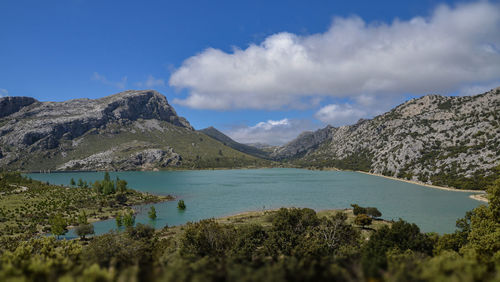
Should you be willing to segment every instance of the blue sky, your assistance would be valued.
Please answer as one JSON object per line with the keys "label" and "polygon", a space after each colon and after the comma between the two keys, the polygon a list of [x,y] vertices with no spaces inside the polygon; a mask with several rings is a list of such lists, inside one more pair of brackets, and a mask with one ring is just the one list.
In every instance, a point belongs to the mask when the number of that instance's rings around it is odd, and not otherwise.
{"label": "blue sky", "polygon": [[499,42],[499,16],[498,3],[481,1],[163,1],[108,1],[86,0],[40,1],[2,0],[0,6],[0,95],[31,96],[43,101],[59,101],[81,97],[98,98],[128,89],[155,89],[166,95],[180,115],[184,116],[198,129],[213,125],[242,142],[284,143],[304,130],[315,129],[330,124],[337,126],[352,123],[362,117],[372,117],[408,99],[430,93],[450,95],[472,94],[500,85]]}

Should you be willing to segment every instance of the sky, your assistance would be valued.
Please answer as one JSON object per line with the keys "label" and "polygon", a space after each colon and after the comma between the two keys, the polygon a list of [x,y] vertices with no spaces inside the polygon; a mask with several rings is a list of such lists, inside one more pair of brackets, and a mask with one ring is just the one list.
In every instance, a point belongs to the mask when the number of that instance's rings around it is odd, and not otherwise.
{"label": "sky", "polygon": [[428,94],[455,95],[473,95],[500,86],[500,5],[498,1],[359,1],[311,1],[153,1],[69,0],[51,1],[0,0],[0,96],[30,96],[42,101],[60,101],[78,98],[99,98],[130,89],[154,89],[164,94],[180,115],[186,117],[196,129],[214,126],[239,142],[277,145],[288,142],[303,131],[321,128],[327,125],[340,126],[352,124],[361,118],[372,118],[409,99]]}

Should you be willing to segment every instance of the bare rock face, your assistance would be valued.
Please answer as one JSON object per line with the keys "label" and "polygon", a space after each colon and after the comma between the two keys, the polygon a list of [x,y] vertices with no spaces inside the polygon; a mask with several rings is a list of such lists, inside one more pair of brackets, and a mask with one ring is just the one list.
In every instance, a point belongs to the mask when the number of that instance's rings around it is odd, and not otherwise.
{"label": "bare rock face", "polygon": [[275,150],[273,157],[277,159],[299,159],[303,164],[323,166],[334,166],[351,169],[362,170],[419,181],[425,183],[432,183],[440,185],[456,186],[461,184],[455,179],[470,180],[470,183],[478,182],[473,178],[489,175],[494,167],[500,164],[500,87],[480,95],[459,97],[448,97],[436,95],[430,95],[411,100],[386,113],[369,120],[361,120],[354,125],[335,128],[329,127],[310,133],[303,134],[289,143]]}
{"label": "bare rock face", "polygon": [[2,97],[4,98],[0,98],[0,118],[2,118],[18,111],[22,108],[30,105],[36,102],[37,102],[37,100],[33,98],[29,97]]}
{"label": "bare rock face", "polygon": [[156,149],[147,149],[127,155],[117,154],[120,149],[114,148],[113,149],[97,153],[82,159],[72,160],[64,164],[57,168],[59,170],[120,170],[147,169],[162,168],[170,166],[179,166],[182,159],[180,155],[174,152],[172,148],[167,148],[166,150]]}
{"label": "bare rock face", "polygon": [[316,149],[319,145],[327,140],[336,129],[331,126],[326,127],[313,132],[305,132],[301,134],[295,139],[290,142],[284,146],[276,148],[272,155],[275,159],[279,159],[296,158],[301,156],[309,151]]}
{"label": "bare rock face", "polygon": [[[51,158],[58,154],[66,155],[68,144],[78,144],[78,138],[84,135],[97,135],[104,131],[108,135],[119,131],[126,125],[130,125],[140,120],[142,124],[156,126],[163,131],[164,127],[157,125],[165,122],[175,127],[194,132],[193,128],[186,119],[178,116],[173,107],[168,104],[166,97],[153,90],[127,91],[99,99],[77,99],[61,102],[40,102],[30,97],[6,97],[0,99],[0,167],[8,167],[27,155],[39,155],[46,159]],[[160,147],[159,151],[146,151],[132,157],[130,167],[135,163],[140,167],[154,162],[160,166],[164,163],[175,164],[179,162],[179,158],[172,152]],[[110,152],[103,151],[96,155],[88,156],[85,162],[75,165],[88,169],[97,169],[106,167],[105,162],[114,163],[116,158],[105,158]],[[63,169],[70,168],[72,164],[59,166]],[[23,162],[17,165],[23,168]],[[78,154],[85,155],[85,151]]]}
{"label": "bare rock face", "polygon": [[71,140],[80,136],[91,129],[101,127],[112,122],[122,123],[139,119],[155,119],[165,121],[177,126],[193,129],[189,123],[183,118],[178,116],[173,108],[168,103],[165,97],[157,91],[127,91],[99,99],[78,99],[61,102],[39,102],[30,107],[20,106],[29,103],[29,99],[25,101],[25,97],[12,97],[14,101],[20,100],[16,103],[10,102],[10,106],[6,105],[6,109],[18,110],[7,115],[7,123],[0,127],[0,143],[12,146],[31,147],[35,150],[53,149],[57,147],[61,139]]}

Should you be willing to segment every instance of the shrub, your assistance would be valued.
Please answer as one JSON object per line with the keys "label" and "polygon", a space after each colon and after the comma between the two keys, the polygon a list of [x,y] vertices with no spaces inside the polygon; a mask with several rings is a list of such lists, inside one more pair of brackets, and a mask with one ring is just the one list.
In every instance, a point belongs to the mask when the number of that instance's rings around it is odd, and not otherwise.
{"label": "shrub", "polygon": [[357,225],[361,226],[363,229],[366,225],[370,225],[372,222],[372,218],[365,214],[358,214],[355,218],[354,223]]}
{"label": "shrub", "polygon": [[185,210],[186,208],[186,206],[183,200],[179,200],[178,203],[178,209],[181,210]]}

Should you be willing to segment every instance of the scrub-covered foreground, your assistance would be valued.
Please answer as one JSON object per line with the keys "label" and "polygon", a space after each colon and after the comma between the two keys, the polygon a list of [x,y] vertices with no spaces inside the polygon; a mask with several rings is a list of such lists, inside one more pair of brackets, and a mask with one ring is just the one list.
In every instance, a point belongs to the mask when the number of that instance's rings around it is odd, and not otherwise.
{"label": "scrub-covered foreground", "polygon": [[241,216],[223,220],[211,219],[176,227],[166,227],[157,231],[145,224],[83,240],[58,240],[53,237],[34,238],[27,240],[5,240],[1,245],[0,262],[0,280],[33,281],[270,281],[485,281],[500,279],[500,179],[488,188],[490,202],[467,213],[464,218],[457,221],[458,232],[442,235],[421,233],[417,225],[400,220],[391,224],[377,219],[378,213],[373,209],[367,209],[354,205],[355,218],[350,211],[318,213],[310,209],[281,209],[277,211],[262,212],[259,216]]}

